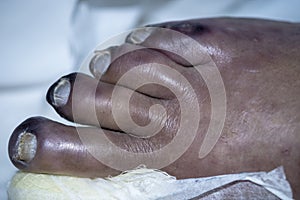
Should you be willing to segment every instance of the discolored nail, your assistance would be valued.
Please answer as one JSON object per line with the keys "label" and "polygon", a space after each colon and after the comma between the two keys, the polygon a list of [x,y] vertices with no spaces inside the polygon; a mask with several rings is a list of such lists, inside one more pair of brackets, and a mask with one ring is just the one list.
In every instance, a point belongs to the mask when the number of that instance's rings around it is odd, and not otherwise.
{"label": "discolored nail", "polygon": [[71,84],[68,78],[64,77],[60,79],[50,87],[50,88],[47,95],[47,101],[51,104],[57,107],[60,107],[65,105],[68,101],[71,90]]}
{"label": "discolored nail", "polygon": [[94,57],[91,59],[90,64],[90,70],[95,76],[99,76],[103,75],[107,71],[109,66],[111,62],[111,56],[110,49],[105,49],[107,50],[96,51]]}
{"label": "discolored nail", "polygon": [[18,136],[17,143],[15,147],[15,155],[13,155],[13,159],[16,161],[28,163],[29,162],[33,159],[36,153],[37,145],[37,140],[35,135],[31,133],[25,131]]}
{"label": "discolored nail", "polygon": [[140,44],[146,40],[151,34],[154,30],[154,28],[152,27],[145,27],[137,29],[132,32],[127,36],[126,41],[128,43],[136,44]]}

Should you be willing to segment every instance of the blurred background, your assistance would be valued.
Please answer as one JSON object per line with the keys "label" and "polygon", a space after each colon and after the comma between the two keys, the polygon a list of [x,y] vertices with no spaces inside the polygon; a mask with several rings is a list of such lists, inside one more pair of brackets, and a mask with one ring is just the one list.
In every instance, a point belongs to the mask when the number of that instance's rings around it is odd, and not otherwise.
{"label": "blurred background", "polygon": [[193,18],[222,16],[255,17],[297,22],[300,22],[300,1],[296,0],[224,0],[220,1],[206,0],[77,0],[66,0],[62,1],[56,0],[49,1],[43,0],[30,0],[24,1],[18,0],[0,0],[0,7],[0,102],[0,174],[0,199],[7,199],[6,190],[10,179],[17,170],[9,160],[7,150],[9,137],[15,127],[28,117],[39,115],[45,116],[55,120],[64,122],[46,102],[45,95],[49,86],[60,77],[79,68],[84,59],[98,44],[103,42],[115,35],[130,29],[150,23]]}

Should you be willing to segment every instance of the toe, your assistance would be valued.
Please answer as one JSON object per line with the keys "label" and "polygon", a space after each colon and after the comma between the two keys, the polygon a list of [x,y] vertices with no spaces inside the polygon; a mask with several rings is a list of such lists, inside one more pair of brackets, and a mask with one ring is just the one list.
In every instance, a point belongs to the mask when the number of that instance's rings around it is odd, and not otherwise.
{"label": "toe", "polygon": [[[83,134],[88,134],[97,133],[98,129],[86,128],[77,128],[64,125],[42,117],[33,117],[24,121],[15,129],[10,138],[9,143],[9,156],[13,164],[18,168],[24,171],[40,173],[58,174],[85,177],[102,177],[110,175],[117,175],[117,171],[108,167],[100,162],[89,153],[88,151],[92,144],[82,141],[79,135],[79,131]],[[108,134],[112,134],[112,131],[104,131]]]}
{"label": "toe", "polygon": [[209,31],[207,27],[198,23],[192,23],[189,21],[184,22],[172,23],[173,22],[163,24],[151,25],[137,29],[130,33],[127,37],[126,42],[132,44],[140,45],[149,48],[157,49],[159,51],[163,53],[177,63],[181,65],[188,66],[203,64],[207,63],[209,59],[208,55],[207,50],[197,39],[196,41],[194,35],[206,35]]}
{"label": "toe", "polygon": [[[124,87],[102,82],[99,82],[95,79],[87,75],[79,73],[73,73],[61,78],[50,87],[47,94],[47,100],[61,116],[69,120],[82,124],[105,127],[112,130],[121,131],[140,137],[149,137],[155,134],[165,126],[166,118],[167,114],[172,115],[167,111],[168,101],[161,100],[152,98]],[[172,122],[172,116],[167,119]],[[169,129],[171,127],[165,127]]]}
{"label": "toe", "polygon": [[[174,98],[174,95],[170,88],[175,88],[180,89],[177,77],[172,76],[172,73],[168,73],[167,71],[174,70],[183,75],[185,69],[181,66],[171,60],[165,55],[153,49],[147,48],[142,48],[138,46],[129,44],[124,44],[118,47],[111,47],[107,49],[99,51],[95,51],[95,54],[90,63],[90,70],[94,76],[104,82],[123,86],[135,90],[152,97],[158,98],[169,99]],[[145,83],[143,86],[140,85],[141,81]]]}
{"label": "toe", "polygon": [[170,154],[164,154],[164,157],[160,156],[161,162],[158,161],[157,154],[150,154],[154,151],[159,149],[170,142],[170,138],[165,135],[160,135],[150,138],[139,138],[116,132],[97,128],[68,126],[42,117],[32,117],[21,123],[13,132],[9,141],[9,156],[13,164],[19,169],[27,172],[66,175],[84,177],[105,177],[118,174],[122,171],[132,169],[142,164],[152,168],[160,168],[169,164],[169,158]]}

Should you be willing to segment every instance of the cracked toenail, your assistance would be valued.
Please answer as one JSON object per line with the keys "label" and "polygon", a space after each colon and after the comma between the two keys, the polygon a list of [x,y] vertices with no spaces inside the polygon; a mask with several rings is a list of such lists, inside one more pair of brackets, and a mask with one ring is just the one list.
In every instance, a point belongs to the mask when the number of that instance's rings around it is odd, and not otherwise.
{"label": "cracked toenail", "polygon": [[130,33],[126,39],[126,42],[134,44],[140,44],[146,40],[150,35],[153,31],[153,27],[143,27],[145,28],[141,28],[137,29]]}
{"label": "cracked toenail", "polygon": [[94,57],[91,59],[90,64],[90,71],[95,75],[99,75],[99,76],[103,75],[107,71],[109,66],[111,62],[111,54],[109,50],[102,50],[100,51],[96,51]]}
{"label": "cracked toenail", "polygon": [[64,106],[68,101],[71,90],[71,84],[68,78],[61,78],[58,82],[54,88],[52,95],[53,105],[59,107]]}
{"label": "cracked toenail", "polygon": [[34,157],[36,153],[37,145],[37,140],[35,135],[31,133],[25,131],[18,136],[16,147],[17,148],[16,151],[15,155],[13,157],[14,160],[27,163],[31,161]]}

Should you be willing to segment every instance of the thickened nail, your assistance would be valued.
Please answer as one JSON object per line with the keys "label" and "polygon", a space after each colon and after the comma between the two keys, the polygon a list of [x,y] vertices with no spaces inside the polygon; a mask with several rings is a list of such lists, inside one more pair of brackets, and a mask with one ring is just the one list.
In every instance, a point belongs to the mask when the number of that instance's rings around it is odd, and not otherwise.
{"label": "thickened nail", "polygon": [[126,41],[128,43],[136,44],[140,44],[146,40],[151,34],[153,31],[153,27],[146,27],[138,29],[135,30],[127,36]]}
{"label": "thickened nail", "polygon": [[31,133],[25,131],[19,135],[17,141],[14,154],[12,158],[13,159],[16,161],[27,163],[31,161],[34,157],[36,152],[37,146],[37,140],[35,135]]}
{"label": "thickened nail", "polygon": [[109,48],[108,50],[97,51],[94,53],[96,53],[94,57],[92,59],[90,63],[90,70],[92,73],[93,74],[98,77],[99,76],[103,75],[107,71],[109,66],[111,62],[111,56]]}
{"label": "thickened nail", "polygon": [[47,95],[47,101],[51,104],[57,107],[60,107],[65,105],[68,101],[71,90],[71,84],[68,78],[64,77],[60,79],[50,87],[50,88]]}

